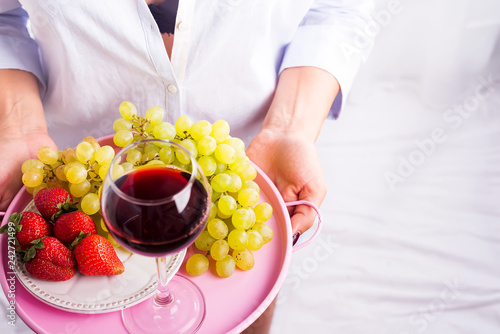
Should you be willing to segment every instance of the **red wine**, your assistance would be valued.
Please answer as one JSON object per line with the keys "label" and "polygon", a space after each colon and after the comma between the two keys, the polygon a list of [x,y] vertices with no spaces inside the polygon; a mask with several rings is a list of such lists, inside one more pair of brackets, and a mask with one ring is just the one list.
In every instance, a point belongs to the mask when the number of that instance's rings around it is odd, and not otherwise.
{"label": "red wine", "polygon": [[[110,186],[103,195],[103,218],[107,221],[108,230],[117,241],[125,247],[136,253],[149,256],[160,256],[180,251],[193,242],[203,229],[207,219],[210,205],[206,190],[198,179],[189,185],[190,174],[183,171],[162,166],[153,166],[135,169],[117,179],[115,183],[122,192],[131,197],[132,201],[118,195]],[[168,200],[175,195],[175,201]],[[153,206],[152,201],[158,201]]]}

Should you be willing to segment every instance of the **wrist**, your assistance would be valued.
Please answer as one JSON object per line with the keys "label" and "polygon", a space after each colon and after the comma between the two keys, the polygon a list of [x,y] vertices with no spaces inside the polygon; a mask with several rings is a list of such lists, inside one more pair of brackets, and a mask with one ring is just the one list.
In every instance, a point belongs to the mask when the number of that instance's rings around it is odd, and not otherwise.
{"label": "wrist", "polygon": [[327,72],[321,69],[313,67],[297,67],[286,69],[281,73],[273,100],[263,123],[261,130],[266,130],[277,133],[284,134],[291,134],[301,137],[310,142],[315,142],[320,131],[323,123],[329,112],[335,98],[340,88],[338,83],[334,76]]}

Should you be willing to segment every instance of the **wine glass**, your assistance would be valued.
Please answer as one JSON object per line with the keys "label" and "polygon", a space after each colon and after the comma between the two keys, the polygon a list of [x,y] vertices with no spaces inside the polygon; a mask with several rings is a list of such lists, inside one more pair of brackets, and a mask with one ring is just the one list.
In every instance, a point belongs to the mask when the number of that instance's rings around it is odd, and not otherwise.
{"label": "wine glass", "polygon": [[[101,201],[101,211],[107,229],[119,244],[132,252],[156,258],[158,277],[157,290],[155,296],[122,311],[122,317],[127,330],[132,333],[194,333],[200,328],[205,316],[205,300],[202,292],[193,282],[183,276],[175,275],[167,283],[166,256],[183,251],[194,241],[204,228],[208,217],[210,206],[209,186],[202,170],[188,150],[179,144],[167,140],[149,139],[129,144],[114,157],[103,183]],[[137,163],[141,157],[148,156],[152,159],[142,166],[137,166],[124,173],[123,166],[131,167],[130,162]]]}

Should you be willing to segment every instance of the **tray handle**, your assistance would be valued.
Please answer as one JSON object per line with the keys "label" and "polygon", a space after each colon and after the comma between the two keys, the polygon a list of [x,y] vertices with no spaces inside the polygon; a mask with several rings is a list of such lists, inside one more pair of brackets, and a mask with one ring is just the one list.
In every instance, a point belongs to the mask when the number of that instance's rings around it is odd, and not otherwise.
{"label": "tray handle", "polygon": [[312,208],[316,211],[318,223],[315,231],[311,237],[305,241],[293,246],[293,252],[294,252],[302,248],[307,246],[313,242],[318,236],[321,230],[322,226],[322,215],[318,207],[312,203],[308,201],[302,200],[297,201],[287,202],[284,204],[288,207],[291,206],[304,205],[308,206]]}

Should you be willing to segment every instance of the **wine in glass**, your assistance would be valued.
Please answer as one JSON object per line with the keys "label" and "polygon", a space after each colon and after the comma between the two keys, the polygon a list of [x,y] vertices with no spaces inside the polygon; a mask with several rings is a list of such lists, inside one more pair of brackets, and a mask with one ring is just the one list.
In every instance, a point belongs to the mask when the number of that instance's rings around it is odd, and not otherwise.
{"label": "wine in glass", "polygon": [[[101,202],[102,215],[108,230],[118,243],[132,252],[156,258],[158,277],[157,290],[155,296],[122,311],[124,324],[130,333],[194,333],[200,328],[205,316],[205,303],[202,291],[190,280],[182,276],[176,275],[167,282],[166,256],[183,251],[194,241],[204,228],[210,209],[209,187],[203,172],[192,155],[182,145],[166,140],[150,139],[133,143],[121,150],[115,157],[103,183]],[[127,161],[127,154],[134,155],[155,147],[162,150],[163,161],[157,157],[142,166],[138,166],[119,176],[113,175],[118,169],[118,165]],[[183,155],[191,161],[186,165],[172,164],[174,155]]]}

